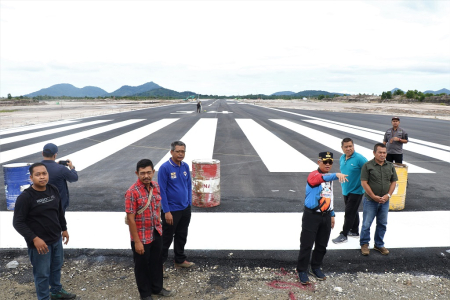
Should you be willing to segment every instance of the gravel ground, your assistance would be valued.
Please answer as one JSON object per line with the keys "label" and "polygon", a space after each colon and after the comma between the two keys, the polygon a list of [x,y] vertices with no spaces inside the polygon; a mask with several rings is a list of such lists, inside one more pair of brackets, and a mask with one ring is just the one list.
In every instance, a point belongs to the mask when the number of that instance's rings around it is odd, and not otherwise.
{"label": "gravel ground", "polygon": [[[450,299],[450,278],[442,276],[387,272],[381,273],[364,272],[346,273],[328,273],[327,281],[319,282],[310,277],[312,284],[305,287],[299,283],[293,264],[286,268],[269,266],[263,267],[264,263],[226,259],[197,259],[195,268],[189,269],[175,269],[173,265],[166,267],[166,272],[169,276],[164,282],[164,286],[168,289],[177,291],[177,295],[171,299],[285,299],[289,300],[302,299]],[[134,277],[131,253],[126,252],[119,256],[87,255],[72,256],[67,254],[62,272],[62,283],[66,289],[78,295],[77,299],[139,299]],[[0,299],[35,299],[35,294],[31,266],[25,251],[2,251],[0,261],[0,282],[1,290]],[[19,261],[19,266],[15,269],[6,269],[6,264],[13,260]]]}

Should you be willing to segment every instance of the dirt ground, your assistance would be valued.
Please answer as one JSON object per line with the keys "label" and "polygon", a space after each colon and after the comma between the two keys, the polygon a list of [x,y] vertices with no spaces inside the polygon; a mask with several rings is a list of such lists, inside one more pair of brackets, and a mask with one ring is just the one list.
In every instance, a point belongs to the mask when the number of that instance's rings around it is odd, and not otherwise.
{"label": "dirt ground", "polygon": [[[46,122],[110,114],[153,107],[185,102],[181,100],[135,101],[117,101],[109,100],[85,102],[66,100],[62,101],[51,101],[43,102],[38,105],[18,106],[0,106],[0,126],[3,129]],[[244,102],[251,104],[269,107],[287,108],[307,110],[317,110],[337,112],[360,113],[403,116],[450,120],[450,106],[437,104],[423,103],[418,103],[402,104],[394,102],[388,103],[347,102],[343,101],[335,102],[330,101],[304,100],[241,100]]]}

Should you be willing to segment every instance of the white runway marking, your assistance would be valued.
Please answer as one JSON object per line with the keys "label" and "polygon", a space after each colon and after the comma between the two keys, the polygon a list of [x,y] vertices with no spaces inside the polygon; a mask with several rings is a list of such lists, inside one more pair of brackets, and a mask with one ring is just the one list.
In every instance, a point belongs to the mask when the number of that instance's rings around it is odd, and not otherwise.
{"label": "white runway marking", "polygon": [[30,145],[25,146],[2,152],[0,152],[0,163],[2,163],[13,160],[18,158],[36,153],[41,152],[45,144],[49,143],[53,143],[59,146],[70,143],[92,136],[136,123],[145,120],[143,119],[131,119],[129,120],[120,122],[80,132],[66,136],[54,139],[50,139],[46,141],[37,143]]}
{"label": "white runway marking", "polygon": [[[342,125],[333,124],[328,122],[315,120],[304,120],[304,121],[325,127],[345,132],[353,135],[358,136],[378,142],[382,142],[385,134],[379,134],[361,131],[360,129],[356,129]],[[450,153],[445,151],[422,145],[410,142],[409,142],[402,147],[406,150],[447,162],[450,162]],[[409,163],[404,162],[405,164]]]}
{"label": "white runway marking", "polygon": [[[186,155],[183,161],[189,165],[190,169],[192,169],[192,160],[197,159],[212,159],[216,134],[217,124],[217,118],[201,118],[180,140],[186,144]],[[158,168],[171,157],[170,150],[158,163],[155,167],[156,171],[160,169]]]}
{"label": "white runway marking", "polygon": [[170,113],[173,114],[190,114],[195,112],[193,111],[178,111],[174,113]]}
{"label": "white runway marking", "polygon": [[209,111],[206,113],[212,113],[221,114],[219,113],[226,114],[232,113],[234,112],[222,111]]}
{"label": "white runway marking", "polygon": [[68,126],[62,127],[41,131],[26,134],[14,136],[6,138],[0,139],[0,144],[3,145],[10,143],[38,137],[56,133],[75,129],[89,126],[102,123],[112,121],[110,120],[95,120],[97,121],[93,121],[84,123],[80,123]]}
{"label": "white runway marking", "polygon": [[43,123],[32,125],[20,127],[5,129],[0,131],[0,135],[20,132],[32,130],[42,128],[57,126],[76,122],[75,120],[66,120],[62,121],[59,121]]}
{"label": "white runway marking", "polygon": [[[326,133],[289,121],[281,119],[269,119],[273,122],[296,132],[306,137],[311,139],[316,142],[322,144],[327,147],[341,154],[343,153],[340,147],[342,139],[338,138]],[[360,146],[355,143],[355,151],[367,158],[365,159],[371,160],[373,157],[373,150]],[[435,173],[435,172],[425,169],[415,165],[403,162],[408,165],[408,173]]]}
{"label": "white runway marking", "polygon": [[[192,213],[186,249],[197,250],[299,250],[299,240],[301,229],[302,213]],[[450,211],[427,211],[425,212],[389,212],[387,230],[385,237],[385,241],[387,249],[409,248],[450,247]],[[123,222],[125,212],[75,212],[67,211],[66,216],[70,238],[69,244],[64,248],[69,249],[130,249],[129,229]],[[15,230],[12,225],[13,212],[7,211],[0,211],[0,249],[15,248],[26,248],[25,240]],[[327,249],[352,249],[360,251],[359,238],[349,238],[347,243],[335,245],[331,240],[339,235],[343,225],[344,213],[339,211],[336,215],[336,224],[331,234]],[[91,230],[99,225],[109,230],[104,230],[101,235],[96,234]],[[370,247],[373,247],[373,238],[376,222],[372,223]],[[273,224],[283,224],[284,231]],[[242,220],[245,224],[241,222],[230,222],[230,220]]]}
{"label": "white runway marking", "polygon": [[163,119],[123,134],[92,146],[68,155],[65,157],[59,159],[63,160],[70,159],[75,162],[77,171],[80,171],[119,151],[132,144],[178,120],[179,119]]}
{"label": "white runway marking", "polygon": [[236,119],[236,121],[257,153],[260,157],[270,172],[308,172],[308,173],[317,168],[317,164],[312,161],[259,124],[251,119]]}

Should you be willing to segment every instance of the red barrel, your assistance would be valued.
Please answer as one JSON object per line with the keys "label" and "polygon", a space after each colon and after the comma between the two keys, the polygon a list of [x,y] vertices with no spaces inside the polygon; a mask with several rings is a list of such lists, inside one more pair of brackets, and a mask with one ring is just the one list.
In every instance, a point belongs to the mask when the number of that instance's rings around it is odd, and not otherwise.
{"label": "red barrel", "polygon": [[208,160],[202,159],[192,160],[192,205],[199,207],[212,207],[220,205],[220,161],[214,159]]}

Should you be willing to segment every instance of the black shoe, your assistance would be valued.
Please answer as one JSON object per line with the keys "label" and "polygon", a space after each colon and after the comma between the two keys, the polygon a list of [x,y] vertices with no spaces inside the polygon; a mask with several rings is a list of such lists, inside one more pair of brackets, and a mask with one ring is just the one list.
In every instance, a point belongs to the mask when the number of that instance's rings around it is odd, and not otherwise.
{"label": "black shoe", "polygon": [[173,291],[166,290],[165,288],[161,288],[163,289],[158,293],[153,295],[156,295],[164,297],[171,297],[175,295],[176,295],[176,291],[172,290]]}
{"label": "black shoe", "polygon": [[51,293],[51,299],[75,299],[76,297],[76,295],[66,291],[62,288],[61,289],[58,293]]}

